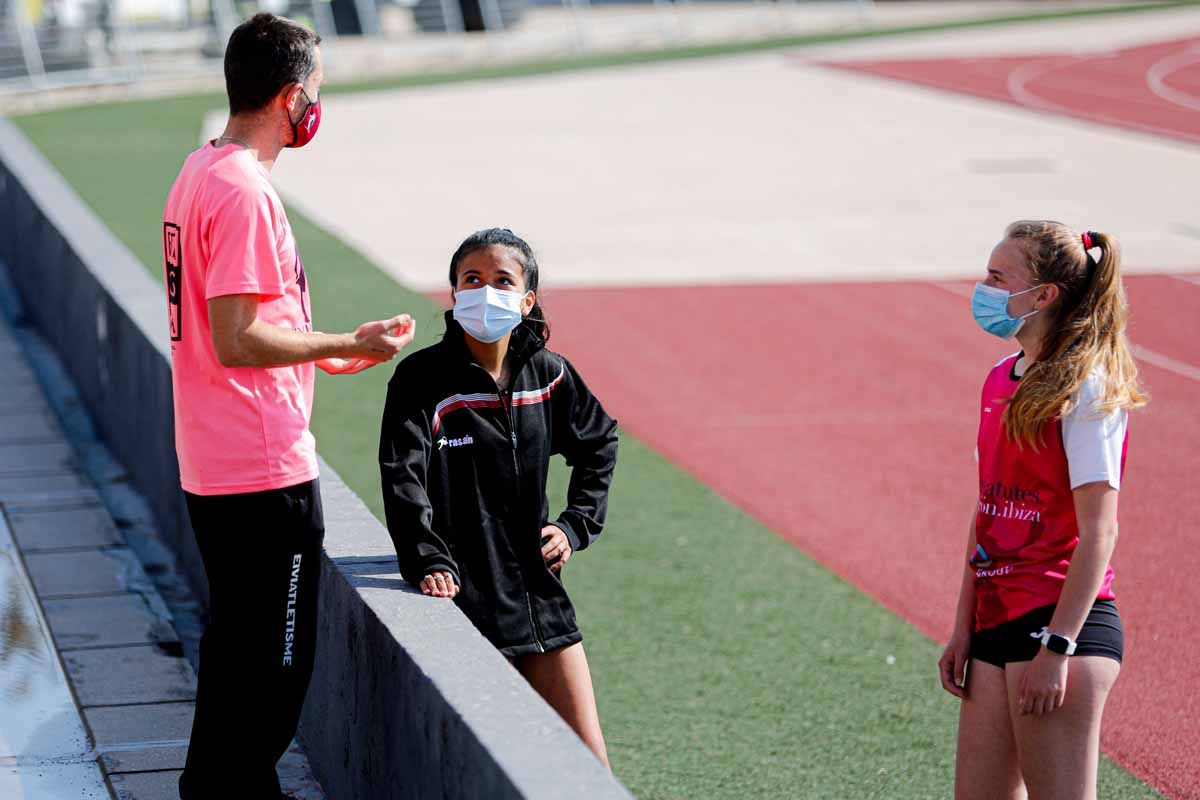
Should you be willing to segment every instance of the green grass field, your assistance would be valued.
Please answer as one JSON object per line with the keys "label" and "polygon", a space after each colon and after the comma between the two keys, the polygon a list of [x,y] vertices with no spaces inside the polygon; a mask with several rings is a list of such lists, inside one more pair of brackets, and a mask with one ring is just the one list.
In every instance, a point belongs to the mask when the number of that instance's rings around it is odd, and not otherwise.
{"label": "green grass field", "polygon": [[[567,579],[579,609],[616,773],[640,798],[935,798],[951,796],[957,701],[939,689],[935,662],[941,648],[627,434],[622,446],[607,532],[595,547],[572,562]],[[159,224],[165,194],[187,152],[195,146],[202,114],[223,102],[212,95],[65,110],[18,118],[17,122],[117,234],[160,280]],[[290,216],[310,274],[316,323],[322,330],[349,330],[362,321],[406,310],[418,319],[422,346],[441,333],[440,312],[429,300],[398,285],[365,258],[293,211]],[[314,426],[321,452],[377,514],[381,514],[375,453],[388,367],[349,377],[320,377]],[[1156,797],[1150,788],[1106,759],[1102,764],[1101,797],[1110,798]],[[564,494],[562,470],[555,477],[555,497]],[[457,242],[446,242],[447,258]]]}

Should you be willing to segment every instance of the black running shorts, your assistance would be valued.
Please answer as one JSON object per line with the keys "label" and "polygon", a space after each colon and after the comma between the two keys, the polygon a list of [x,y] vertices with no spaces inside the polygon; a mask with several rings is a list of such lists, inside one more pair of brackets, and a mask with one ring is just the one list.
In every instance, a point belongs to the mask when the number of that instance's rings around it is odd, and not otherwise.
{"label": "black running shorts", "polygon": [[[1034,610],[1014,620],[973,633],[969,657],[1002,668],[1009,662],[1031,661],[1042,646],[1040,640],[1031,636],[1050,624],[1056,605],[1048,605]],[[1124,646],[1122,622],[1113,600],[1096,600],[1076,641],[1077,647],[1074,656],[1103,656],[1121,662]]]}

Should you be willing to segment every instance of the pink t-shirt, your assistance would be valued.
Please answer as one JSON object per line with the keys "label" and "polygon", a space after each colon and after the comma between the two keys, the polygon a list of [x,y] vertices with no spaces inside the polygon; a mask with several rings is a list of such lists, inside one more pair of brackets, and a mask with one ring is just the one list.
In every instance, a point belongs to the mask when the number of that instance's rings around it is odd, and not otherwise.
{"label": "pink t-shirt", "polygon": [[284,208],[269,180],[269,174],[248,151],[234,143],[218,148],[209,143],[189,156],[170,191],[164,211],[163,238],[169,323],[172,344],[176,447],[183,490],[200,495],[247,493],[282,488],[315,479],[318,475],[314,438],[309,430],[314,390],[314,364],[274,368],[226,368],[219,362],[211,340],[207,301],[214,297],[237,294],[259,294],[258,319],[269,324],[305,332],[312,330],[308,289],[304,270]]}

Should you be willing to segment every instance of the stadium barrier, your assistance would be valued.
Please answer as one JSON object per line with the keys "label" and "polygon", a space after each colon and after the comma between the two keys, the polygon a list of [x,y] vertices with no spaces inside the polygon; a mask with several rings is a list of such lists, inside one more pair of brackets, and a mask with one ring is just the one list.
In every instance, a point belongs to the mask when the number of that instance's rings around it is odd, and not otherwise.
{"label": "stadium barrier", "polygon": [[[410,797],[429,798],[628,798],[632,797],[599,763],[581,741],[452,604],[427,599],[401,581],[388,532],[327,464],[321,463],[326,524],[317,665],[299,732],[311,765],[331,800]],[[13,123],[0,117],[0,253],[34,325],[62,358],[104,439],[153,508],[162,538],[174,551],[180,567],[198,597],[207,598],[204,570],[187,522],[174,451],[170,348],[163,288],[101,222]]]}
{"label": "stadium barrier", "polygon": [[[230,33],[242,19],[259,10],[285,13],[323,36],[326,74],[333,81],[357,81],[366,77],[459,69],[549,58],[765,39],[804,32],[873,28],[877,15],[872,0],[727,0],[700,3],[689,0],[381,0],[238,0],[212,0],[200,6],[151,0],[64,0],[54,3],[18,0],[0,3],[0,103],[39,108],[45,104],[91,102],[98,97],[142,96],[216,88],[220,85],[222,56]],[[897,17],[892,10],[884,8],[882,19]]]}

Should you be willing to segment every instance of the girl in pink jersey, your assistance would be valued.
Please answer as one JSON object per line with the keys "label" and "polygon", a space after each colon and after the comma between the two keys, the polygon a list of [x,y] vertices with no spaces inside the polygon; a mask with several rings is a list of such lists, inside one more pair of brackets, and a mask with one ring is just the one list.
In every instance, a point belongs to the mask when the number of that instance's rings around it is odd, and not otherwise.
{"label": "girl in pink jersey", "polygon": [[1102,710],[1120,669],[1124,639],[1112,589],[1113,571],[1109,563],[1117,538],[1117,498],[1125,462],[1127,411],[1146,404],[1124,332],[1128,308],[1119,272],[1120,248],[1114,237],[1094,232],[1078,233],[1055,221],[1022,221],[1010,225],[989,258],[987,279],[976,286],[972,299],[973,316],[984,330],[1002,338],[1016,338],[1023,349],[993,367],[982,389],[978,446],[980,492],[969,530],[968,560],[961,587],[954,633],[939,663],[943,687],[962,699],[956,765],[956,798],[1095,798]]}

